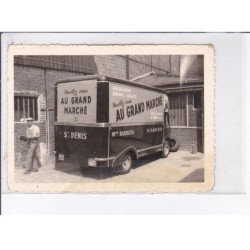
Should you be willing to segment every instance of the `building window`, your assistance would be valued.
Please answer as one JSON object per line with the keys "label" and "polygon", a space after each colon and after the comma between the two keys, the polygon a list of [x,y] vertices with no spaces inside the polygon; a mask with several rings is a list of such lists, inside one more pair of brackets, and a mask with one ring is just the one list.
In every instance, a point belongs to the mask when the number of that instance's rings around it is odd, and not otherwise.
{"label": "building window", "polygon": [[194,109],[200,109],[202,108],[201,93],[197,92],[196,91],[193,95],[193,105]]}
{"label": "building window", "polygon": [[170,94],[168,95],[169,99],[169,106],[170,124],[172,126],[187,126],[187,121],[186,102],[186,93],[179,93],[177,94]]}
{"label": "building window", "polygon": [[27,118],[30,117],[34,119],[34,121],[38,121],[38,97],[36,96],[27,96],[15,95],[14,98],[14,111],[15,122],[20,122],[23,118]]}

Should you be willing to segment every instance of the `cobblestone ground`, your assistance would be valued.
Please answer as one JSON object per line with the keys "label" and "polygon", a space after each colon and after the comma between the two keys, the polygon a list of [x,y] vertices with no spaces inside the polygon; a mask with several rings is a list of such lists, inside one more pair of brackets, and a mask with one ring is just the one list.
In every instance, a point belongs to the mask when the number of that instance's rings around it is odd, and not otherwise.
{"label": "cobblestone ground", "polygon": [[104,183],[113,182],[202,182],[204,179],[204,159],[202,153],[192,154],[189,152],[179,151],[181,152],[171,153],[167,158],[163,159],[158,156],[150,156],[134,162],[133,167],[129,173],[125,175],[114,175],[107,169],[101,169],[91,168],[82,170],[76,166],[72,166],[65,164],[59,169],[55,169],[54,164],[48,164],[40,168],[38,172],[33,172],[27,175],[23,175],[24,169],[20,168],[15,168],[15,176],[16,182],[44,183],[83,182],[106,182]]}

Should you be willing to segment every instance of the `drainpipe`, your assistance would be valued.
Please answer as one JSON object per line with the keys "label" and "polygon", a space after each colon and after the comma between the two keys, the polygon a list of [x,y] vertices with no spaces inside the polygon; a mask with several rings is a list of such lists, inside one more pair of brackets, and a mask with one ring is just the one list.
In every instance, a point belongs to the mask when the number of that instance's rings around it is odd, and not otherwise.
{"label": "drainpipe", "polygon": [[126,79],[129,80],[129,55],[126,55]]}
{"label": "drainpipe", "polygon": [[172,59],[170,54],[169,57],[169,67],[170,65],[169,69],[169,73],[171,76],[172,70]]}

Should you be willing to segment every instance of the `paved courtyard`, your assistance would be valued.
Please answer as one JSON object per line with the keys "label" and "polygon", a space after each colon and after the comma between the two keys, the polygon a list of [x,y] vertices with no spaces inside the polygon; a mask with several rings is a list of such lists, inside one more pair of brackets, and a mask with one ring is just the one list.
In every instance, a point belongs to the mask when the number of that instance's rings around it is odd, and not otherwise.
{"label": "paved courtyard", "polygon": [[44,183],[56,183],[70,182],[74,183],[79,182],[90,182],[97,183],[103,182],[107,183],[116,182],[203,182],[204,178],[204,162],[203,154],[199,153],[194,154],[184,151],[179,151],[181,152],[172,153],[166,158],[162,158],[157,155],[149,156],[141,159],[134,162],[133,167],[129,173],[124,175],[115,175],[108,169],[104,169],[90,168],[83,170],[76,166],[72,166],[65,164],[58,169],[55,169],[54,164],[50,163],[40,168],[38,172],[33,172],[28,175],[23,175],[24,169],[20,168],[15,168],[15,178],[17,182]]}

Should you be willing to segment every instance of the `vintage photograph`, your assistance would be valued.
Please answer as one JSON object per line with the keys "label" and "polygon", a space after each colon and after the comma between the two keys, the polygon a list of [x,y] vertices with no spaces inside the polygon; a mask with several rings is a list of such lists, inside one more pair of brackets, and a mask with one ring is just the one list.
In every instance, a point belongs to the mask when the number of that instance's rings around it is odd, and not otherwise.
{"label": "vintage photograph", "polygon": [[71,54],[67,46],[62,47],[58,55],[55,47],[55,53],[50,54],[52,50],[42,46],[35,48],[31,46],[11,46],[9,53],[9,69],[10,81],[9,98],[11,96],[9,113],[14,134],[10,131],[9,136],[13,151],[13,164],[9,163],[8,169],[10,190],[36,192],[44,191],[55,192],[174,192],[182,191],[187,192],[207,191],[212,189],[213,183],[214,157],[213,148],[213,98],[213,50],[210,45],[170,46],[142,46],[117,46],[113,51],[111,46],[78,46]]}

